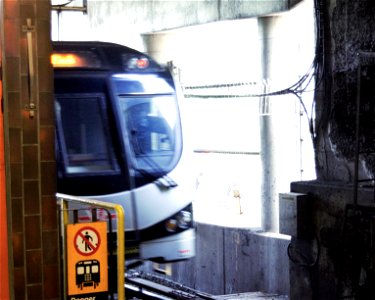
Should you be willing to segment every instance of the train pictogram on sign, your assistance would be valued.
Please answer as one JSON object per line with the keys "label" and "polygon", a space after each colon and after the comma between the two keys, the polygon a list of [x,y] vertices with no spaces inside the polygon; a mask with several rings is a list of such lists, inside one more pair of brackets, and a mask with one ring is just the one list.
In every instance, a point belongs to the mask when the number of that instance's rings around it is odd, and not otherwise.
{"label": "train pictogram on sign", "polygon": [[97,260],[86,260],[84,261],[80,261],[76,263],[76,286],[82,290],[84,287],[93,286],[95,290],[96,288],[100,282],[100,262]]}

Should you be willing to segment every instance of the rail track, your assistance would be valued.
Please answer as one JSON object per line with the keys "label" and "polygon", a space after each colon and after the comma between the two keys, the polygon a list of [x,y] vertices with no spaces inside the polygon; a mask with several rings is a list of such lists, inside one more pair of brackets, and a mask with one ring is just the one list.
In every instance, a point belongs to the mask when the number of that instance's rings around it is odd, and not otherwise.
{"label": "rail track", "polygon": [[125,289],[126,299],[131,300],[148,300],[152,299],[169,300],[188,300],[192,299],[199,300],[257,300],[287,300],[289,296],[273,294],[265,294],[260,292],[244,293],[225,295],[213,295],[201,292],[176,282],[151,273],[138,272],[134,271],[132,272],[127,272],[125,278]]}
{"label": "rail track", "polygon": [[154,274],[141,272],[127,272],[125,278],[125,292],[127,299],[140,299],[144,300],[153,299],[177,300],[200,299],[204,300],[217,299],[213,296],[193,289],[173,281]]}

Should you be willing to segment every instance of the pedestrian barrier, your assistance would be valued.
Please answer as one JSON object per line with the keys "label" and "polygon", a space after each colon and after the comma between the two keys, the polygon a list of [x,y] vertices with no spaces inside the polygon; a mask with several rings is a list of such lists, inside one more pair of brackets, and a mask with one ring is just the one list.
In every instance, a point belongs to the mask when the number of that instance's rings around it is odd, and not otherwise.
{"label": "pedestrian barrier", "polygon": [[107,258],[108,254],[107,245],[107,231],[106,222],[98,221],[94,218],[92,223],[69,223],[69,203],[76,203],[92,209],[101,208],[115,210],[117,217],[117,300],[125,300],[124,280],[125,268],[125,238],[124,229],[125,215],[122,205],[57,193],[56,196],[60,209],[60,214],[63,259],[64,257],[63,272],[64,298],[69,300],[76,299],[87,298],[94,294],[94,299],[100,299],[104,292],[103,300],[108,292],[108,271]]}

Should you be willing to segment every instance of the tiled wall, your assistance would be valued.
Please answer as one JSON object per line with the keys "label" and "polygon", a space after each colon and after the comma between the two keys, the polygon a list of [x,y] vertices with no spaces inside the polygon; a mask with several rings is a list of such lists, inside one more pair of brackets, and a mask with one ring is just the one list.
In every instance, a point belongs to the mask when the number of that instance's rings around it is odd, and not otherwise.
{"label": "tiled wall", "polygon": [[[11,212],[10,229],[12,239],[10,252],[14,258],[11,264],[11,289],[15,299],[60,299],[60,285],[58,243],[58,227],[56,201],[54,195],[56,191],[55,177],[54,140],[53,87],[52,69],[49,62],[49,57],[51,49],[50,34],[50,0],[3,0],[3,34],[3,66],[5,134],[6,144],[5,149],[7,165],[8,199],[8,208]],[[27,33],[24,28],[27,24],[29,18],[34,29],[31,32],[32,41],[33,63],[35,70],[35,80],[30,82],[29,73]],[[32,117],[26,107],[30,100],[30,92],[36,104],[35,115]],[[35,87],[34,94],[30,89],[30,85]]]}

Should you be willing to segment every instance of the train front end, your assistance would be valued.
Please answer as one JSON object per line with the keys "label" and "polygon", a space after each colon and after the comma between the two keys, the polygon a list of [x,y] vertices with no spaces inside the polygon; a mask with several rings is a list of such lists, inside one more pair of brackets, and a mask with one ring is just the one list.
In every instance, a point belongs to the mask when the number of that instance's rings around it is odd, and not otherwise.
{"label": "train front end", "polygon": [[[126,255],[143,260],[147,259],[160,262],[176,261],[190,258],[195,255],[195,233],[192,206],[194,184],[185,150],[183,146],[183,140],[177,87],[169,71],[161,67],[148,56],[126,47],[109,43],[87,42],[55,42],[53,59],[55,79],[55,103],[57,136],[56,145],[56,156],[58,168],[58,193],[90,198],[123,205],[125,212],[125,233]],[[91,220],[91,211],[79,206],[75,206],[80,222]],[[99,212],[99,219],[110,221],[111,228],[116,228],[116,216],[110,213]]]}

